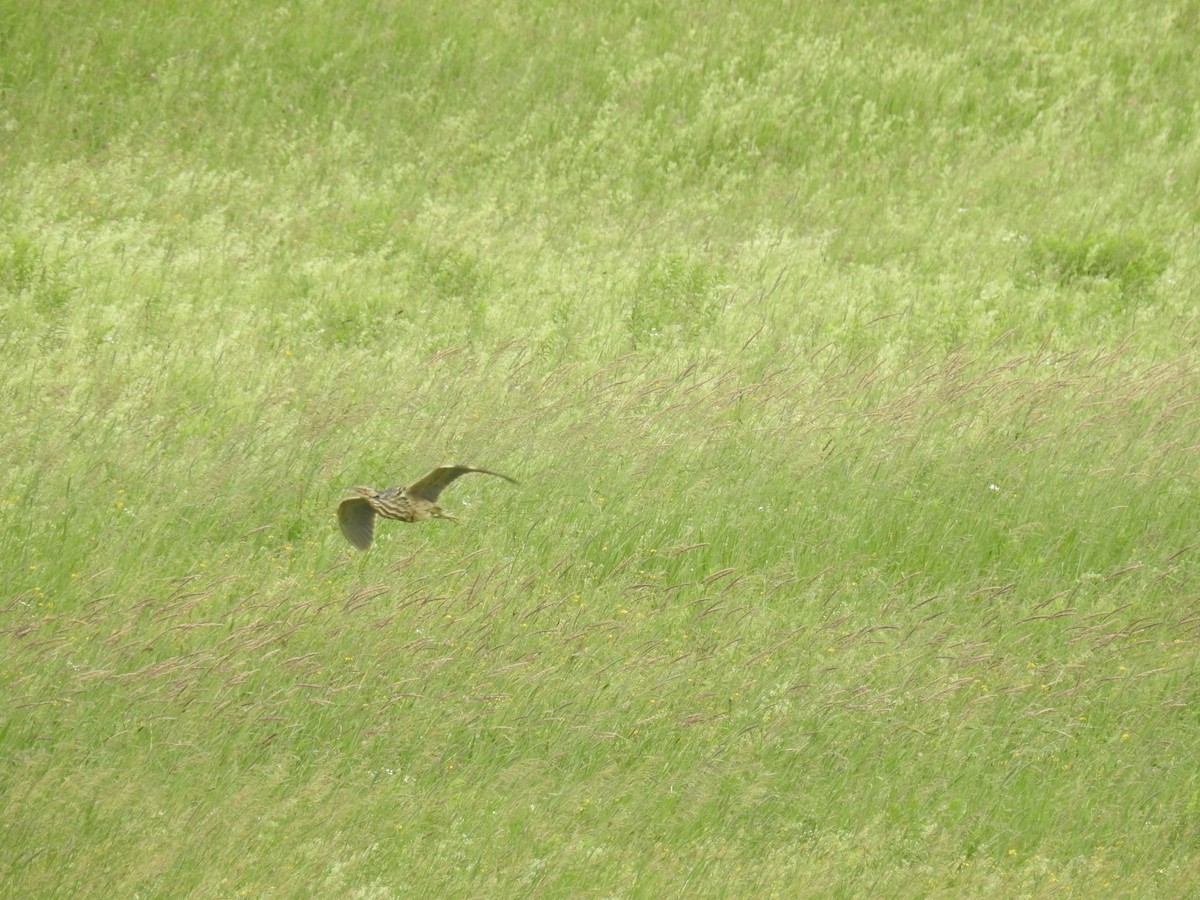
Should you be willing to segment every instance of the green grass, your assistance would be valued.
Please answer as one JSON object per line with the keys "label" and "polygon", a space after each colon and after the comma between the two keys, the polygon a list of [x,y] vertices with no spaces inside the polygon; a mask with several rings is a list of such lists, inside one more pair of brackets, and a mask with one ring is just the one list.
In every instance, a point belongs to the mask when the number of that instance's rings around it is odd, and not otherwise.
{"label": "green grass", "polygon": [[[1199,878],[1200,394],[1194,2],[1036,5],[1018,10],[975,4],[624,4],[587,16],[555,4],[465,4],[451,12],[406,3],[144,4],[0,4],[0,816],[3,896],[912,897],[1186,896]],[[464,478],[444,497],[463,525],[383,523],[370,553],[351,551],[332,514],[347,485],[403,483],[438,463],[462,459],[521,479]]]}

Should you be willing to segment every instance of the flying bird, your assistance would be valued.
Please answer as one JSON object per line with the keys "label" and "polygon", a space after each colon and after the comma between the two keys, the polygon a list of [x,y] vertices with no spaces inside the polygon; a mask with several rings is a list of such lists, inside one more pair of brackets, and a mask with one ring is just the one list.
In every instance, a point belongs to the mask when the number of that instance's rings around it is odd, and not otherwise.
{"label": "flying bird", "polygon": [[438,466],[414,483],[406,487],[398,486],[379,491],[370,487],[360,486],[350,489],[354,496],[341,502],[336,513],[342,533],[353,546],[360,550],[367,550],[372,544],[376,516],[411,523],[437,518],[458,521],[438,506],[436,501],[444,488],[463,475],[474,473],[493,475],[515,484],[515,480],[503,474],[474,466],[460,464]]}

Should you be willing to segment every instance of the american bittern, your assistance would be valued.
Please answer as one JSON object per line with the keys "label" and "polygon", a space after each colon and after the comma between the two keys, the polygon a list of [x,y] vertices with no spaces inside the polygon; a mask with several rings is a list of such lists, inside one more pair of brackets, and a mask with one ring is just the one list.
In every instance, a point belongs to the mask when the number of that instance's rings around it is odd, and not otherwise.
{"label": "american bittern", "polygon": [[352,489],[355,496],[341,502],[337,512],[339,524],[343,534],[352,545],[360,550],[367,550],[372,544],[376,516],[412,523],[434,518],[456,519],[435,504],[443,489],[460,476],[471,473],[490,474],[516,484],[515,480],[503,474],[474,466],[459,464],[436,467],[416,482],[406,487],[391,487],[381,492],[369,487],[360,486]]}

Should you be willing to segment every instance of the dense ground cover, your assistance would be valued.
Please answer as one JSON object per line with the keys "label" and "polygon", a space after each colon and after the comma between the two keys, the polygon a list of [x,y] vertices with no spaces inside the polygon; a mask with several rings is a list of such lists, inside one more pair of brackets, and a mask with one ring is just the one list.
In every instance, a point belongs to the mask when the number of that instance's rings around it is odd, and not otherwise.
{"label": "dense ground cover", "polygon": [[[0,5],[0,660],[0,884],[9,896],[1185,896],[1198,878],[1199,378],[1196,274],[1200,151],[1193,58],[1200,13],[1196,3],[997,6],[972,4],[618,5],[590,16],[551,4],[468,4],[450,12],[408,4],[142,3]],[[522,480],[463,479],[445,497],[464,524],[382,525],[376,548],[359,555],[339,535],[332,511],[347,485],[397,483],[456,459],[496,468]]]}

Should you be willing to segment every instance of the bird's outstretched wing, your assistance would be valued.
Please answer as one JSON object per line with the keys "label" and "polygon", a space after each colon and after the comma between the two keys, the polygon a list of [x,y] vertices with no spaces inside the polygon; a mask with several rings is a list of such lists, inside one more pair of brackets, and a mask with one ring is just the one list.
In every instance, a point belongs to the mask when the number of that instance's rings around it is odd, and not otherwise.
{"label": "bird's outstretched wing", "polygon": [[366,550],[371,546],[373,539],[375,513],[367,499],[360,497],[344,500],[338,507],[337,514],[341,531],[350,543],[359,550]]}
{"label": "bird's outstretched wing", "polygon": [[441,492],[444,488],[462,475],[473,473],[487,474],[502,478],[512,483],[517,483],[514,479],[500,473],[481,468],[463,464],[443,465],[433,469],[419,480],[406,488],[406,493],[410,496],[426,500],[432,503],[436,501]]}

